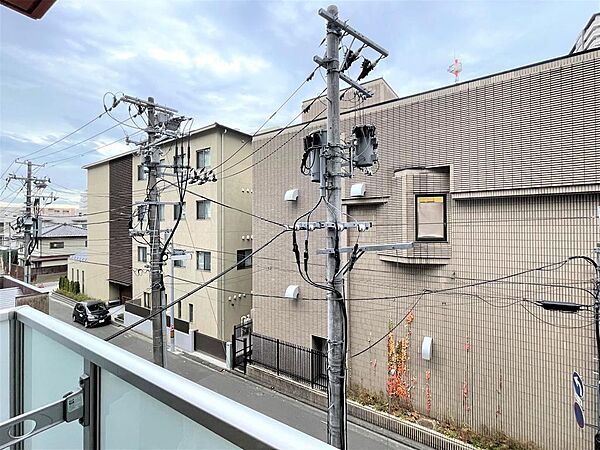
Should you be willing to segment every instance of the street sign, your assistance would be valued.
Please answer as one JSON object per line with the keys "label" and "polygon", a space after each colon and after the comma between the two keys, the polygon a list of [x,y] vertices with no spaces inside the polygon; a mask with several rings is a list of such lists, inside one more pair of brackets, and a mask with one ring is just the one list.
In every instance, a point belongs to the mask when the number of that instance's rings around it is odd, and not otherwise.
{"label": "street sign", "polygon": [[582,379],[579,374],[575,371],[572,376],[573,387],[574,389],[576,400],[582,401],[584,397],[584,384]]}
{"label": "street sign", "polygon": [[585,426],[585,421],[584,414],[583,410],[581,406],[578,402],[574,402],[574,410],[577,423],[577,424],[580,428],[584,428]]}

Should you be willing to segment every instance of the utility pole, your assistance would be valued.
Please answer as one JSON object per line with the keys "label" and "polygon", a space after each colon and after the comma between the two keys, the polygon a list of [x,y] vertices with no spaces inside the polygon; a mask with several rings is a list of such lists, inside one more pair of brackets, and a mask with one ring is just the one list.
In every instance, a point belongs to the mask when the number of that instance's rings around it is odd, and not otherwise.
{"label": "utility pole", "polygon": [[8,183],[12,180],[19,180],[24,182],[26,190],[25,207],[25,215],[17,219],[17,226],[23,229],[24,235],[24,249],[23,253],[24,267],[24,271],[23,282],[31,284],[31,263],[30,258],[33,250],[31,242],[32,236],[32,228],[34,224],[34,219],[32,216],[32,183],[39,189],[44,189],[51,180],[47,178],[38,178],[33,176],[32,170],[32,166],[43,167],[43,165],[34,164],[30,161],[20,162],[16,162],[27,165],[27,173],[26,177],[19,177],[11,173],[7,179]]}
{"label": "utility pole", "polygon": [[[339,248],[340,232],[352,227],[360,231],[367,230],[372,224],[365,222],[342,223],[341,177],[351,177],[354,166],[370,175],[370,168],[377,161],[375,131],[375,126],[354,127],[354,146],[340,145],[340,79],[355,88],[362,96],[369,97],[373,95],[344,73],[358,58],[362,50],[368,47],[379,53],[379,57],[374,63],[363,57],[362,70],[357,80],[367,76],[381,59],[388,56],[388,52],[338,18],[338,8],[332,4],[327,10],[319,9],[319,15],[327,20],[326,33],[326,54],[324,59],[316,56],[312,59],[327,70],[327,119],[326,144],[322,130],[305,138],[305,156],[303,160],[303,173],[311,173],[312,181],[319,182],[321,197],[327,204],[327,222],[296,223],[296,230],[311,230],[327,228],[327,248],[316,253],[326,254],[326,266],[328,353],[328,443],[340,449],[346,448],[346,357],[347,349],[346,336],[347,328],[345,306],[343,295],[344,274],[350,271],[358,258],[367,251],[391,248],[408,248],[413,244],[395,244],[346,248]],[[343,66],[340,67],[340,43],[343,32],[364,44],[357,52],[347,49]],[[351,252],[348,264],[341,268],[340,253]],[[345,150],[349,150],[347,172],[342,172]],[[299,252],[295,250],[298,266],[300,270]],[[304,165],[310,158],[311,168]],[[305,266],[308,257],[305,252]]]}
{"label": "utility pole", "polygon": [[[326,277],[328,284],[332,290],[328,291],[327,298],[328,324],[328,357],[329,365],[328,388],[330,403],[328,410],[328,420],[329,430],[328,443],[338,448],[344,448],[343,444],[345,433],[345,369],[343,365],[345,348],[345,339],[343,326],[344,322],[342,298],[339,294],[343,288],[343,280],[340,274],[336,274],[336,255],[332,253],[326,256]],[[327,208],[327,220],[336,224],[342,222],[341,211],[341,174],[339,72],[339,47],[341,30],[331,21],[327,21],[326,54],[327,73],[327,151],[330,155],[326,159],[326,173],[330,174],[330,184],[326,190],[326,199],[333,208]],[[328,248],[334,248],[337,230],[329,227],[327,233]],[[328,6],[327,12],[337,20],[338,14],[337,6]]]}
{"label": "utility pole", "polygon": [[[150,238],[151,259],[150,265],[151,301],[152,324],[153,359],[154,363],[162,367],[166,367],[166,357],[165,332],[166,312],[158,313],[166,303],[163,273],[163,255],[167,252],[162,247],[160,235],[160,218],[159,209],[162,204],[159,197],[158,183],[164,174],[161,170],[161,153],[158,136],[175,138],[179,136],[178,132],[181,122],[188,119],[181,117],[173,117],[177,110],[164,106],[156,104],[153,97],[148,97],[147,101],[134,97],[124,95],[117,101],[128,103],[137,107],[140,114],[145,110],[147,117],[146,142],[141,143],[142,164],[147,168],[148,176],[148,191],[147,200],[143,204],[147,205],[149,232],[129,230],[131,235],[140,235],[149,234]],[[165,242],[170,238],[166,237]]]}
{"label": "utility pole", "polygon": [[[175,296],[175,275],[174,273],[175,261],[191,260],[192,255],[184,250],[174,248],[174,240],[171,240],[170,247],[170,277],[171,281],[170,286],[170,293],[171,303]],[[170,324],[169,331],[170,349],[172,353],[176,352],[175,337],[175,307],[173,303],[170,308]]]}
{"label": "utility pole", "polygon": [[12,237],[11,233],[12,231],[12,227],[9,222],[8,231],[8,246],[9,250],[8,267],[8,275],[12,277]]}
{"label": "utility pole", "polygon": [[24,282],[30,284],[31,282],[31,273],[30,252],[31,230],[32,225],[31,206],[32,206],[31,199],[32,191],[31,187],[32,169],[32,165],[31,161],[27,161],[27,169],[26,188],[25,219],[24,224],[25,228],[24,233]]}
{"label": "utility pole", "polygon": [[[153,145],[155,140],[155,129],[156,123],[154,97],[148,97],[147,106],[148,127],[147,132],[147,146],[150,152],[144,163],[148,168],[148,185],[149,189],[148,198],[148,216],[150,231],[151,260],[150,265],[151,300],[151,313],[155,313],[161,309],[164,293],[164,289],[162,269],[163,263],[160,258],[161,252],[159,207],[159,199],[157,183],[160,160],[159,148]],[[166,350],[164,342],[164,314],[156,314],[152,319],[153,360],[158,366],[165,367],[166,361]]]}
{"label": "utility pole", "polygon": [[597,415],[596,424],[596,431],[594,439],[594,446],[595,450],[600,450],[600,243],[597,243],[596,247],[594,250],[595,254],[596,266],[595,268],[596,272],[595,276],[594,297],[595,330],[597,351],[596,354],[597,369],[596,367],[598,381],[597,384],[597,393],[596,417]]}
{"label": "utility pole", "polygon": [[[171,279],[170,288],[170,297],[172,303],[175,298],[175,288],[174,267],[175,263],[173,258],[174,252],[174,245],[172,240],[170,245],[171,249],[170,268],[170,275]],[[170,342],[170,350],[174,353],[176,349],[175,346],[175,330],[174,326],[175,314],[175,308],[173,303],[170,309],[170,317],[171,315],[170,324],[169,336]]]}

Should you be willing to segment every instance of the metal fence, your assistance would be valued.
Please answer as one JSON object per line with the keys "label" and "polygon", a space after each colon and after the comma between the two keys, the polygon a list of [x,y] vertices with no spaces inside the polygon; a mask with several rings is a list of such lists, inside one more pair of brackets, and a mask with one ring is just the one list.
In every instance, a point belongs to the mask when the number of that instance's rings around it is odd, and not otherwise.
{"label": "metal fence", "polygon": [[247,321],[249,322],[234,326],[232,338],[233,368],[242,371],[245,375],[246,371],[246,365],[251,359],[252,337],[252,321]]}
{"label": "metal fence", "polygon": [[323,390],[327,390],[327,354],[323,352],[304,347],[255,333],[252,333],[252,340],[251,363],[271,370],[277,373],[277,375],[283,375],[290,378],[295,381],[308,384],[313,388]]}

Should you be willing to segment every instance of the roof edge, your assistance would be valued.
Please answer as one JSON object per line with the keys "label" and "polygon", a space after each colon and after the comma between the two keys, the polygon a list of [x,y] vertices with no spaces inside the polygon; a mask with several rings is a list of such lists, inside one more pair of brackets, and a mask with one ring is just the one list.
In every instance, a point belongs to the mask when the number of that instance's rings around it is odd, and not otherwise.
{"label": "roof edge", "polygon": [[[238,129],[227,126],[222,124],[218,122],[213,123],[205,126],[191,131],[190,134],[191,137],[219,128],[229,131],[234,132],[247,137],[252,138],[252,135],[244,132]],[[129,151],[125,152],[97,161],[84,165],[80,168],[87,169],[101,165],[117,159],[119,159],[131,155],[137,151],[137,148]],[[161,142],[161,145],[171,142],[175,141],[175,137]]]}
{"label": "roof edge", "polygon": [[[567,59],[572,58],[591,53],[598,52],[600,55],[600,49],[591,49],[571,54],[569,54],[525,65],[483,76],[458,83],[443,86],[429,90],[416,93],[394,99],[392,99],[355,109],[350,109],[347,111],[341,112],[341,116],[348,114],[352,114],[356,111],[368,110],[372,108],[380,107],[384,105],[399,102],[420,96],[429,94],[445,90],[449,90],[457,87],[503,75],[513,72]],[[283,129],[292,129],[299,126],[314,122],[316,123],[327,118],[323,117],[317,120],[313,119],[295,124],[287,127],[281,127],[264,131],[255,135],[255,138],[273,133]]]}

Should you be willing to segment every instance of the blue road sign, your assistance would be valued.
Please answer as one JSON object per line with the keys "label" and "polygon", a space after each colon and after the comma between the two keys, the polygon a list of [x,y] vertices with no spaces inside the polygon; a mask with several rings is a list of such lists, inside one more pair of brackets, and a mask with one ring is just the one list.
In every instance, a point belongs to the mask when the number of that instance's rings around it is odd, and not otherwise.
{"label": "blue road sign", "polygon": [[583,410],[581,406],[578,402],[574,402],[574,410],[577,423],[577,424],[580,428],[584,428],[585,426],[585,421],[584,414]]}
{"label": "blue road sign", "polygon": [[584,394],[584,386],[583,381],[579,374],[575,371],[576,372],[573,372],[572,378],[573,386],[576,398],[583,400]]}

